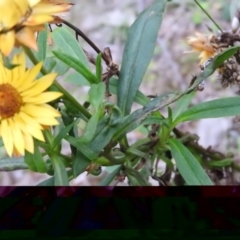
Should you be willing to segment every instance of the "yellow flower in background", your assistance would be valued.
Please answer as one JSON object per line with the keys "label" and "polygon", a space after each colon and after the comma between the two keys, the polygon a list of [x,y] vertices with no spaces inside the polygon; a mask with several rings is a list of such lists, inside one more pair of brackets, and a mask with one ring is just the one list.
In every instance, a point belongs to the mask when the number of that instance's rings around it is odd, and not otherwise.
{"label": "yellow flower in background", "polygon": [[0,60],[0,136],[2,139],[7,152],[9,156],[16,155],[24,155],[25,149],[30,153],[34,153],[34,146],[33,137],[41,141],[45,141],[42,132],[44,126],[51,126],[58,125],[56,118],[60,116],[60,113],[55,109],[49,105],[47,103],[60,97],[62,94],[58,92],[45,92],[45,90],[51,86],[57,74],[53,73],[44,76],[37,80],[36,80],[43,63],[39,63],[31,69],[26,70],[25,62],[25,55],[22,53],[14,56],[13,63],[19,65],[11,70],[4,67],[3,63]]}
{"label": "yellow flower in background", "polygon": [[0,50],[5,56],[9,55],[14,46],[24,45],[30,48],[37,50],[37,46],[35,33],[45,29],[44,26],[45,23],[49,23],[54,20],[54,15],[67,11],[71,8],[72,4],[65,1],[61,1],[41,0],[0,0]]}
{"label": "yellow flower in background", "polygon": [[210,39],[211,41],[211,36],[205,36],[200,33],[195,33],[196,37],[189,37],[187,40],[187,42],[193,49],[192,53],[193,52],[200,52],[199,59],[200,57],[200,64],[204,63],[205,61],[211,57],[212,57],[217,53],[211,44]]}

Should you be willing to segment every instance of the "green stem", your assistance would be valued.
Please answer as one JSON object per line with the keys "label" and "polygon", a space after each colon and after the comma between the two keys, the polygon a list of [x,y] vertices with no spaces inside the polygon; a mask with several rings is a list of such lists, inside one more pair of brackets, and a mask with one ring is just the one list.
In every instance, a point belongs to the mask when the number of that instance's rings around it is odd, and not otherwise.
{"label": "green stem", "polygon": [[[89,119],[91,116],[91,115],[76,99],[64,88],[55,80],[53,84],[54,87],[58,89],[62,94],[63,92],[64,97],[78,109],[85,117]],[[33,63],[35,65],[39,62],[33,53],[29,48],[25,47],[23,47],[24,50],[27,55]],[[41,69],[41,73],[44,75],[46,75],[49,73],[43,66]]]}
{"label": "green stem", "polygon": [[221,28],[215,21],[208,13],[199,3],[198,0],[194,0],[194,1],[199,7],[207,16],[214,24],[222,33],[222,29]]}

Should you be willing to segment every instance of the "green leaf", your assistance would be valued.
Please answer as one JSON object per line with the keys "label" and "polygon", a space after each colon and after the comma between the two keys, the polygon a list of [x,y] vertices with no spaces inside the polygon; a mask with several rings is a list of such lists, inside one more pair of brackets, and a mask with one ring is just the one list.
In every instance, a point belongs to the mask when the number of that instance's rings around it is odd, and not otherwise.
{"label": "green leaf", "polygon": [[169,106],[168,109],[168,116],[167,121],[170,123],[172,123],[172,110]]}
{"label": "green leaf", "polygon": [[67,82],[78,85],[83,86],[90,86],[89,82],[80,74],[76,72],[74,73],[73,73],[67,76],[65,80]]}
{"label": "green leaf", "polygon": [[213,184],[208,176],[200,164],[194,156],[181,142],[176,139],[170,139],[169,142],[173,158],[175,159],[177,167],[181,175],[184,179],[186,181],[187,185],[213,185]]}
{"label": "green leaf", "polygon": [[115,141],[121,139],[126,133],[130,132],[136,128],[140,125],[141,125],[148,115],[166,106],[180,98],[184,93],[176,92],[174,93],[165,94],[155,98],[152,100],[142,108],[137,110],[127,117],[118,125],[115,133],[113,139]]}
{"label": "green leaf", "polygon": [[209,166],[214,167],[226,167],[231,165],[233,161],[233,159],[228,158],[226,159],[215,161],[209,161],[208,164]]}
{"label": "green leaf", "polygon": [[[143,106],[147,104],[150,101],[148,97],[143,94],[143,93],[138,90],[134,98],[134,102],[135,102]],[[116,95],[117,93],[117,91],[118,79],[112,77],[110,80],[109,85],[109,89],[110,93]]]}
{"label": "green leaf", "polygon": [[53,58],[55,57],[48,57],[44,60],[43,65],[44,69],[45,68],[47,72],[52,72],[52,71],[56,65],[57,63],[57,61]]}
{"label": "green leaf", "polygon": [[147,180],[147,179],[142,176],[140,172],[132,168],[126,167],[125,167],[127,178],[128,176],[130,186],[151,186],[151,185]]}
{"label": "green leaf", "polygon": [[102,64],[101,66],[102,59],[102,55],[101,53],[99,54],[98,55],[96,59],[96,77],[99,83],[102,81]]}
{"label": "green leaf", "polygon": [[58,155],[54,154],[53,154],[50,156],[52,161],[54,172],[54,185],[57,186],[69,186],[68,176],[66,170],[65,166],[62,160]]}
{"label": "green leaf", "polygon": [[34,141],[34,152],[33,154],[28,152],[27,150],[25,153],[25,157],[24,159],[26,164],[28,165],[29,169],[36,172],[45,173],[47,172],[47,167],[45,161],[43,159],[42,154],[41,154],[37,145],[36,141]]}
{"label": "green leaf", "polygon": [[99,154],[106,145],[111,141],[113,136],[116,131],[117,128],[123,120],[125,119],[121,117],[121,113],[117,107],[115,106],[113,106],[111,110],[112,111],[110,116],[102,119],[99,121],[96,133],[92,141],[92,142],[89,143],[89,148],[97,154]]}
{"label": "green leaf", "polygon": [[77,120],[73,122],[67,126],[66,126],[62,129],[60,131],[54,139],[52,148],[55,148],[56,146],[56,145],[60,144],[61,140],[65,137],[74,126],[78,124],[79,120],[77,118]]}
{"label": "green leaf", "polygon": [[225,60],[226,60],[233,56],[240,48],[240,46],[235,46],[230,48],[229,48],[221,53],[217,56],[214,63],[214,67],[217,68],[221,66]]}
{"label": "green leaf", "polygon": [[18,64],[12,64],[11,60],[7,57],[3,55],[1,55],[2,57],[3,62],[4,66],[5,67],[10,70],[14,69],[16,67],[20,65]]}
{"label": "green leaf", "polygon": [[67,66],[67,65],[56,58],[52,56],[51,57],[47,57],[44,61],[43,66],[46,70],[48,72],[55,72],[62,76],[63,75],[69,70],[69,66]]}
{"label": "green leaf", "polygon": [[[36,185],[39,186],[54,186],[54,181],[55,181],[54,177],[51,177],[43,181]],[[73,177],[73,175],[72,170],[68,170],[67,173],[68,179],[72,179]]]}
{"label": "green leaf", "polygon": [[69,136],[65,136],[65,138],[69,143],[75,147],[86,157],[91,161],[97,160],[98,156],[90,147],[85,144],[81,142],[81,139],[79,142],[79,139]]}
{"label": "green leaf", "polygon": [[116,177],[116,176],[121,168],[122,167],[121,165],[117,165],[117,166],[110,167],[113,169],[111,173],[106,176],[99,184],[99,186],[109,186],[111,183]]}
{"label": "green leaf", "polygon": [[89,83],[97,83],[97,79],[96,76],[94,76],[88,68],[76,58],[75,58],[70,55],[63,53],[55,51],[52,51],[55,56],[67,65],[75,70],[79,73],[89,81]]}
{"label": "green leaf", "polygon": [[173,120],[175,120],[182,112],[186,110],[192,99],[195,95],[196,93],[197,92],[193,91],[188,94],[186,94],[181,98],[177,101],[176,100],[176,105],[173,111]]}
{"label": "green leaf", "polygon": [[97,84],[92,84],[90,89],[89,92],[89,101],[94,108],[96,112],[97,111],[98,111],[103,102],[103,101],[105,97],[106,87],[104,83],[101,82]]}
{"label": "green leaf", "polygon": [[45,30],[38,33],[37,41],[38,49],[38,50],[35,55],[38,60],[38,61],[42,61],[46,58],[47,44],[48,31],[46,28]]}
{"label": "green leaf", "polygon": [[0,159],[0,171],[13,171],[23,169],[28,169],[28,165],[25,162],[23,157],[19,157],[21,158],[12,158]]}
{"label": "green leaf", "polygon": [[66,73],[67,73],[70,68],[70,67],[61,61],[57,60],[59,59],[54,58],[56,62],[56,65],[53,67],[52,72],[55,72],[62,76]]}
{"label": "green leaf", "polygon": [[127,149],[127,153],[129,153],[136,156],[146,159],[150,158],[149,157],[149,154],[146,153],[139,150],[135,148],[130,147],[130,148]]}
{"label": "green leaf", "polygon": [[231,116],[235,116],[240,114],[240,109],[239,105],[240,101],[240,97],[230,97],[228,98],[224,98],[201,103],[190,108],[181,114],[175,119],[174,123],[175,125],[181,122],[185,122],[186,121],[202,119],[209,118],[215,118]]}
{"label": "green leaf", "polygon": [[80,145],[80,141],[82,143],[88,144],[87,143],[91,142],[94,137],[94,136],[96,132],[98,122],[99,118],[99,116],[98,112],[97,112],[93,114],[87,123],[86,127],[84,131],[83,135],[78,138],[78,142]]}
{"label": "green leaf", "polygon": [[112,166],[113,164],[109,161],[110,160],[104,157],[100,157],[96,160],[96,164],[99,164],[101,166]]}
{"label": "green leaf", "polygon": [[77,59],[88,69],[90,69],[89,63],[85,53],[84,52],[79,43],[75,38],[72,33],[67,30],[66,28],[62,27],[60,28],[56,28],[52,33],[53,44],[55,50],[61,50],[61,52],[69,55]]}
{"label": "green leaf", "polygon": [[82,173],[83,173],[88,165],[91,164],[91,161],[79,151],[78,150],[73,160],[73,174],[74,178],[75,178]]}
{"label": "green leaf", "polygon": [[167,1],[165,0],[160,1],[156,0],[150,7],[143,11],[133,24],[130,29],[124,51],[122,65],[119,78],[118,85],[117,100],[119,108],[121,109],[124,115],[128,115],[130,113],[133,101],[139,87],[141,83],[147,68],[151,60],[154,50],[158,34],[159,29],[161,25],[163,14]]}

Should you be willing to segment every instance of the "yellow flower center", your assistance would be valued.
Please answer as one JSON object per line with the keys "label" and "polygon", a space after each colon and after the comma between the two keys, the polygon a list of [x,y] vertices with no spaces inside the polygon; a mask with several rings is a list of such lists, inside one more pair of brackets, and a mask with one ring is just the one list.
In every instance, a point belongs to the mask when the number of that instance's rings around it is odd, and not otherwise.
{"label": "yellow flower center", "polygon": [[6,84],[0,84],[0,117],[4,119],[9,118],[15,115],[15,113],[17,113],[19,112],[22,105],[22,99],[18,91],[13,87],[9,84],[8,83]]}

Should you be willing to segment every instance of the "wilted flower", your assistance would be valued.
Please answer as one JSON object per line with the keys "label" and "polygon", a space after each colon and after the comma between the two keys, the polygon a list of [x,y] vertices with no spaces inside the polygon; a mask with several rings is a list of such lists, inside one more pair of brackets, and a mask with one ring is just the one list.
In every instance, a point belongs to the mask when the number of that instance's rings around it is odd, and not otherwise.
{"label": "wilted flower", "polygon": [[187,40],[188,44],[193,48],[193,52],[200,52],[199,59],[200,57],[200,64],[204,63],[206,60],[214,56],[216,52],[212,45],[210,41],[211,40],[211,36],[205,36],[200,33],[197,32],[195,33],[196,37],[189,37]]}

